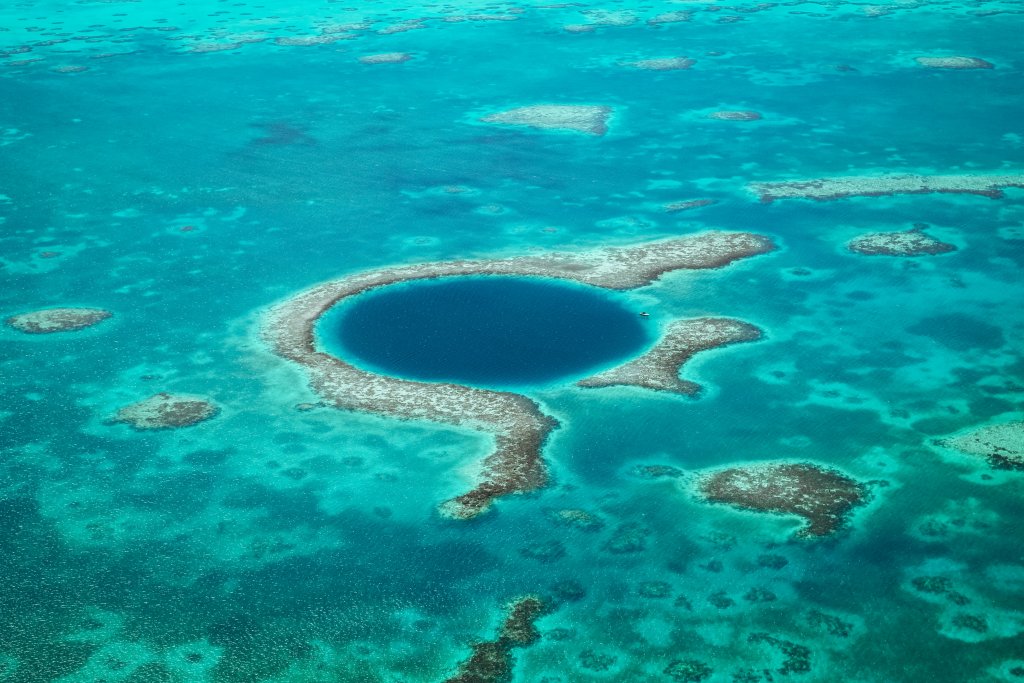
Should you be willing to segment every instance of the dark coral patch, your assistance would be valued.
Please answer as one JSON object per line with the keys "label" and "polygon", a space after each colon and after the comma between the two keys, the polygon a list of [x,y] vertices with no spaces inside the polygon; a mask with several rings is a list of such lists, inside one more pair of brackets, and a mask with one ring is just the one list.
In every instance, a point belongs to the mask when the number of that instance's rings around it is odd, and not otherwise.
{"label": "dark coral patch", "polygon": [[461,664],[457,674],[444,680],[444,683],[495,683],[511,680],[514,664],[513,649],[532,645],[540,639],[540,634],[535,625],[535,621],[549,611],[549,605],[538,596],[526,596],[515,601],[510,605],[508,615],[499,629],[496,639],[475,644],[471,656]]}
{"label": "dark coral patch", "polygon": [[769,645],[776,649],[784,658],[777,672],[783,675],[808,673],[811,669],[811,650],[806,646],[772,636],[766,633],[753,633],[748,638],[749,643],[761,643]]}
{"label": "dark coral patch", "polygon": [[871,233],[862,235],[848,242],[846,246],[852,252],[864,255],[883,255],[908,257],[949,253],[957,250],[956,246],[939,240],[925,233],[923,227],[915,227],[907,231]]}
{"label": "dark coral patch", "polygon": [[767,463],[719,470],[704,476],[698,482],[698,493],[709,502],[727,504],[747,510],[768,513],[797,515],[808,523],[795,535],[803,537],[819,537],[829,535],[843,526],[852,510],[866,501],[869,494],[866,486],[836,471],[809,463]]}
{"label": "dark coral patch", "polygon": [[677,683],[698,683],[705,680],[711,676],[713,672],[710,666],[698,660],[692,659],[679,659],[671,662],[663,672],[673,681]]}
{"label": "dark coral patch", "polygon": [[199,396],[179,395],[161,392],[139,402],[119,409],[111,421],[126,423],[138,430],[153,430],[179,428],[194,425],[213,417],[219,412],[219,408],[209,400]]}

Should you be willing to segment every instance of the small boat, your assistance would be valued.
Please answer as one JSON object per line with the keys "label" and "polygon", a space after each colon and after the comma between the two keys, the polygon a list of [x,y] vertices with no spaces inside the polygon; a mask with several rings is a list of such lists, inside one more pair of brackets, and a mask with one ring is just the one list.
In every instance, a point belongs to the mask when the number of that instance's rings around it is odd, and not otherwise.
{"label": "small boat", "polygon": [[640,317],[649,317],[650,314],[642,311],[642,312],[639,313]]}

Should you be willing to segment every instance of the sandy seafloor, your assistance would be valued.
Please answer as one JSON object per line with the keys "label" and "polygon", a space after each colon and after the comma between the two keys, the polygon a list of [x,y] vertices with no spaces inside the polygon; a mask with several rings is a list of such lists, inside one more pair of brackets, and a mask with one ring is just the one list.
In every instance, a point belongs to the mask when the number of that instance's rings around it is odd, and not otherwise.
{"label": "sandy seafloor", "polygon": [[[393,3],[69,2],[25,0],[0,7],[0,311],[3,317],[48,306],[91,306],[113,311],[114,317],[84,332],[31,336],[5,326],[0,337],[0,681],[86,683],[310,681],[427,682],[453,676],[473,643],[492,637],[508,600],[531,593],[558,597],[557,609],[538,621],[542,641],[516,651],[514,681],[671,681],[669,663],[692,658],[709,666],[709,681],[1024,681],[1024,477],[932,445],[957,430],[1020,419],[1024,386],[1024,190],[1008,188],[1003,198],[941,194],[759,204],[747,182],[886,173],[1020,173],[1024,168],[1024,13],[1012,2],[755,3],[625,2],[540,9],[525,3],[400,6]],[[529,394],[562,422],[545,449],[553,484],[538,493],[499,500],[489,514],[468,523],[442,520],[435,505],[465,490],[489,441],[477,432],[296,404],[318,401],[295,368],[266,352],[255,331],[268,305],[321,280],[384,265],[601,247],[690,234],[709,228],[763,232],[782,248],[715,272],[675,273],[627,295],[651,312],[655,326],[678,316],[721,315],[747,319],[765,331],[765,340],[701,355],[683,371],[706,388],[696,400],[625,389],[545,388]],[[698,503],[674,480],[646,481],[629,474],[636,464],[661,463],[689,470],[771,459],[809,460],[840,468],[858,479],[888,481],[840,534],[825,540],[793,539],[798,521]],[[209,396],[222,407],[218,417],[186,429],[144,433],[105,422],[115,410],[160,390]],[[479,124],[482,114],[538,103],[608,105],[615,111],[603,137]],[[916,222],[959,249],[951,254],[910,258],[852,255],[843,245],[861,233],[907,229]],[[601,517],[603,529],[587,532],[552,524],[546,510],[581,507]],[[697,60],[690,69],[660,72],[620,67],[620,62],[674,55]],[[947,70],[921,67],[914,56],[985,58],[993,69]],[[363,20],[373,22],[333,43],[276,45]],[[944,577],[968,605],[913,588],[920,576]],[[785,672],[783,641],[808,648],[810,670]],[[358,56],[399,51],[414,56],[402,64],[360,64]],[[710,120],[708,111],[757,110],[760,122]],[[666,214],[663,203],[701,198],[718,201],[705,208]],[[514,21],[442,21],[445,15],[478,12],[512,16]],[[657,13],[687,10],[690,21],[650,26]],[[194,45],[238,42],[238,49],[194,54]],[[985,629],[957,627],[963,614],[982,618]],[[380,31],[422,16],[421,29]],[[606,21],[583,34],[562,26]]]}

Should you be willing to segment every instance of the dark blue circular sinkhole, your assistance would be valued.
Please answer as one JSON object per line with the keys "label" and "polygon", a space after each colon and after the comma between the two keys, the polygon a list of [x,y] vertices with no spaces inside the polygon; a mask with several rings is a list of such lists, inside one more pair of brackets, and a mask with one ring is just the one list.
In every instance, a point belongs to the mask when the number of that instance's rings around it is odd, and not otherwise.
{"label": "dark blue circular sinkhole", "polygon": [[545,279],[505,276],[461,276],[394,284],[358,296],[338,307],[339,312],[326,316],[318,329],[328,351],[337,351],[345,360],[377,373],[424,381],[447,381],[489,387],[509,387],[549,383],[562,377],[579,376],[633,357],[651,343],[650,334],[643,318],[601,289]]}

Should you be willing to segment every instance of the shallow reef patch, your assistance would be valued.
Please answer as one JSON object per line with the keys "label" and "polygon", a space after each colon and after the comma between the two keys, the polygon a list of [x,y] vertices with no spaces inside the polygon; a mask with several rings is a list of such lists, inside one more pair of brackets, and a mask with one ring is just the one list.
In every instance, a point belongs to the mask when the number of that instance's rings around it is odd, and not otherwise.
{"label": "shallow reef patch", "polygon": [[992,469],[1015,471],[1024,471],[1024,421],[1013,421],[1008,423],[989,425],[972,429],[963,433],[934,441],[936,445],[957,451],[966,455],[984,459]]}
{"label": "shallow reef patch", "polygon": [[111,312],[102,309],[59,307],[39,310],[12,316],[6,319],[7,325],[22,332],[30,334],[46,334],[77,331],[96,325],[113,316]]}
{"label": "shallow reef patch", "polygon": [[369,55],[365,55],[358,58],[358,61],[364,64],[392,64],[406,62],[413,58],[410,53],[402,52],[393,52],[389,53],[381,53]]}
{"label": "shallow reef patch", "polygon": [[859,236],[848,242],[846,246],[849,251],[863,255],[877,255],[900,256],[906,257],[943,254],[958,250],[956,246],[937,239],[924,232],[924,226],[916,226],[910,230],[902,231],[870,233]]}
{"label": "shallow reef patch", "polygon": [[971,69],[993,69],[995,65],[988,61],[977,57],[961,56],[929,57],[923,56],[921,57],[916,57],[914,61],[919,65],[930,68],[962,70]]}
{"label": "shallow reef patch", "polygon": [[847,524],[848,518],[853,509],[866,503],[870,494],[867,486],[835,470],[811,463],[799,462],[772,462],[725,468],[701,475],[696,482],[697,495],[707,502],[722,503],[745,510],[764,513],[794,515],[805,520],[806,525],[795,533],[797,537],[824,537],[832,534]]}
{"label": "shallow reef patch", "polygon": [[139,402],[120,408],[110,420],[115,423],[125,423],[138,430],[155,430],[179,428],[195,425],[216,416],[220,410],[217,405],[205,397],[192,395],[176,394],[161,392]]}
{"label": "shallow reef patch", "polygon": [[487,115],[479,119],[482,123],[522,126],[544,130],[557,130],[577,132],[598,136],[604,135],[608,129],[607,123],[612,111],[611,107],[595,105],[567,105],[546,104],[519,107]]}
{"label": "shallow reef patch", "polygon": [[445,679],[443,683],[498,683],[511,680],[514,668],[514,649],[532,645],[540,639],[540,634],[535,625],[535,621],[550,610],[550,606],[538,596],[529,595],[516,600],[508,607],[508,615],[499,628],[495,639],[474,644],[470,657],[461,663],[457,674]]}

